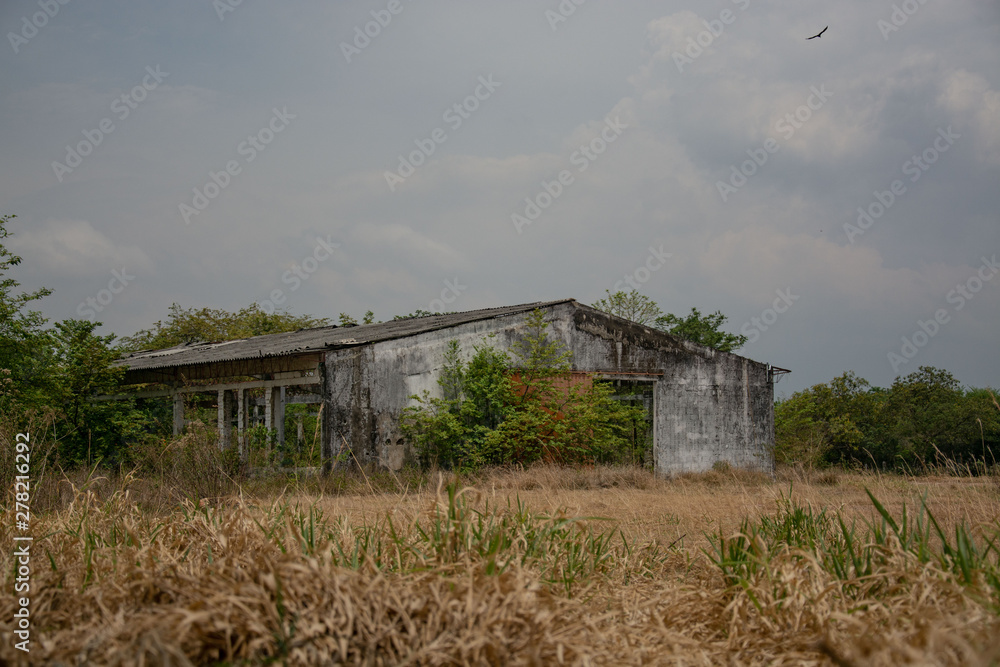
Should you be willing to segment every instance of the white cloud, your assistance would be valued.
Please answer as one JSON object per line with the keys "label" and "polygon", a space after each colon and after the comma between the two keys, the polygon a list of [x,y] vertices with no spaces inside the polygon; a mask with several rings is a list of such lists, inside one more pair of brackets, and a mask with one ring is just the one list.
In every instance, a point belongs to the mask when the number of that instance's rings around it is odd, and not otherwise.
{"label": "white cloud", "polygon": [[12,250],[23,257],[35,268],[57,277],[77,278],[106,273],[110,270],[124,267],[131,272],[136,271],[149,272],[153,267],[153,263],[144,251],[137,246],[116,242],[96,229],[87,220],[49,220],[36,226],[18,230],[7,241]]}
{"label": "white cloud", "polygon": [[719,276],[716,287],[739,297],[754,301],[765,300],[778,288],[788,287],[810,293],[811,297],[829,302],[848,303],[858,311],[877,312],[889,305],[919,305],[927,288],[926,279],[914,269],[886,267],[880,254],[874,248],[840,245],[823,238],[805,234],[788,234],[763,226],[720,234],[712,240],[701,257],[700,268],[707,276]]}
{"label": "white cloud", "polygon": [[446,243],[432,239],[402,224],[384,224],[380,225],[362,224],[356,227],[352,235],[352,239],[381,254],[412,259],[425,264],[450,266],[465,265],[464,255]]}
{"label": "white cloud", "polygon": [[982,161],[1000,165],[1000,92],[992,89],[986,79],[981,75],[961,69],[949,75],[943,83],[938,102],[950,112],[956,115],[974,134],[973,141],[976,148],[976,153]]}

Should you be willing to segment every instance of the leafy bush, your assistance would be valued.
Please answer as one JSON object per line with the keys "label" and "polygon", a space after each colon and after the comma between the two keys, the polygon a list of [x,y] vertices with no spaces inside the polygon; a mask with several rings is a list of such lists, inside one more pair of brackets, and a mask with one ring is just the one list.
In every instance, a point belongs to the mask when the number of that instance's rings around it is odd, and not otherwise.
{"label": "leafy bush", "polygon": [[588,379],[574,383],[570,362],[571,356],[559,342],[549,340],[544,331],[548,326],[539,310],[530,316],[527,335],[511,347],[511,356],[486,343],[475,346],[472,360],[463,364],[457,340],[450,344],[439,381],[444,397],[414,396],[416,404],[403,410],[402,429],[414,445],[423,466],[472,469],[489,464],[529,464],[542,461],[560,463],[612,463],[626,460],[635,423],[644,421],[644,410],[613,399],[611,388]]}
{"label": "leafy bush", "polygon": [[472,469],[493,461],[485,441],[487,434],[505,419],[509,404],[511,385],[507,372],[508,359],[505,354],[485,345],[475,347],[475,354],[467,364],[462,362],[458,342],[452,340],[445,354],[445,361],[439,380],[444,398],[431,397],[427,391],[421,396],[410,397],[417,402],[404,410],[401,422],[403,431],[413,444],[422,465],[464,469]]}

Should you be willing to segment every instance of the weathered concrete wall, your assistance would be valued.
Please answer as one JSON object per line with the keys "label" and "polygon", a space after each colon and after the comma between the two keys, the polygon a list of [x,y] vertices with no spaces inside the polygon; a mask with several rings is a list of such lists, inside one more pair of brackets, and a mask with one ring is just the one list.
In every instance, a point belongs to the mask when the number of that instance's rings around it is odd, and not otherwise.
{"label": "weathered concrete wall", "polygon": [[703,471],[709,469],[717,462],[726,461],[734,466],[773,471],[773,391],[767,380],[767,368],[738,356],[720,354],[711,364],[696,358],[694,363],[665,366],[666,371],[658,389],[659,409],[658,413],[659,437],[656,444],[656,460],[665,472]]}
{"label": "weathered concrete wall", "polygon": [[773,387],[769,382],[767,365],[732,354],[651,332],[643,326],[625,324],[589,309],[576,311],[573,319],[577,328],[588,336],[580,336],[574,348],[574,357],[582,370],[615,370],[619,372],[662,372],[655,394],[654,458],[657,471],[664,475],[708,470],[717,462],[726,462],[738,467],[773,471]]}
{"label": "weathered concrete wall", "polygon": [[[561,340],[573,353],[573,370],[611,374],[643,373],[656,380],[654,427],[654,459],[658,474],[708,470],[719,460],[736,466],[773,470],[773,392],[766,365],[669,337],[572,303],[551,306],[546,313],[549,337]],[[526,333],[529,314],[525,313],[471,323],[400,339],[332,351],[325,356],[326,377],[328,452],[335,455],[349,443],[361,461],[396,468],[411,458],[398,424],[399,415],[413,394],[441,395],[437,381],[450,340],[458,340],[464,360],[469,358],[489,334],[492,346],[507,350]]]}
{"label": "weathered concrete wall", "polygon": [[495,333],[492,344],[505,350],[526,331],[524,315],[496,320],[480,321],[403,338],[328,352],[325,361],[327,406],[328,456],[347,450],[345,442],[353,446],[355,453],[363,463],[375,463],[395,469],[412,458],[399,427],[399,418],[404,408],[411,404],[410,397],[428,391],[431,396],[441,397],[441,391],[437,382],[450,340],[458,340],[465,361],[474,354],[473,346],[482,344],[487,336]]}

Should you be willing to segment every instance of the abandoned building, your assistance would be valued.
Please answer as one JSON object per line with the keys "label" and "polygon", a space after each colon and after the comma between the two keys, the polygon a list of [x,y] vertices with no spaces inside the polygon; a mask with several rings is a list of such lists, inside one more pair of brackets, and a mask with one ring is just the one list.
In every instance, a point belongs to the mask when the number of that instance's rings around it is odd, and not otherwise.
{"label": "abandoned building", "polygon": [[733,354],[695,344],[567,299],[353,326],[331,326],[218,343],[200,343],[132,354],[117,362],[126,367],[126,383],[147,385],[139,397],[172,397],[174,433],[185,427],[185,403],[195,394],[211,394],[217,401],[220,446],[238,443],[254,418],[277,433],[278,442],[284,442],[285,406],[289,403],[320,404],[318,430],[324,463],[349,448],[360,462],[398,469],[413,457],[398,425],[402,410],[425,390],[440,396],[438,378],[450,340],[457,340],[465,357],[489,335],[493,346],[505,350],[526,333],[527,319],[536,308],[544,313],[549,339],[561,341],[572,354],[572,372],[631,386],[647,400],[653,469],[660,475],[709,470],[717,462],[767,471],[773,470],[773,385],[776,374],[786,371]]}

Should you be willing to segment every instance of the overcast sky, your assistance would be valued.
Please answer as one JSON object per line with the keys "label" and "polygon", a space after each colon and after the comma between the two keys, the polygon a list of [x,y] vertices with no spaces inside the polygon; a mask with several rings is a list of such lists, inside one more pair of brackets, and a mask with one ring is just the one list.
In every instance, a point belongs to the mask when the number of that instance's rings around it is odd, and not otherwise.
{"label": "overcast sky", "polygon": [[235,310],[255,301],[301,314],[331,317],[373,310],[379,320],[422,309],[464,310],[570,297],[589,303],[630,282],[670,313],[723,311],[730,329],[752,337],[740,354],[794,371],[776,387],[779,396],[851,370],[880,386],[923,365],[947,368],[966,386],[1000,385],[1000,226],[1000,5],[991,0],[650,2],[523,0],[449,2],[426,0],[343,2],[17,0],[2,3],[0,61],[0,213],[18,215],[7,244],[25,260],[12,274],[27,288],[53,288],[39,306],[50,319],[97,318],[107,331],[126,336],[164,317],[170,304]]}

